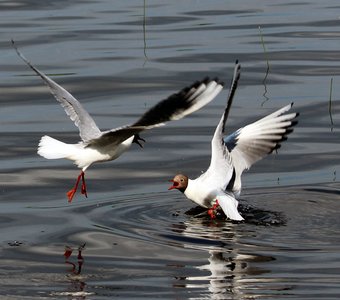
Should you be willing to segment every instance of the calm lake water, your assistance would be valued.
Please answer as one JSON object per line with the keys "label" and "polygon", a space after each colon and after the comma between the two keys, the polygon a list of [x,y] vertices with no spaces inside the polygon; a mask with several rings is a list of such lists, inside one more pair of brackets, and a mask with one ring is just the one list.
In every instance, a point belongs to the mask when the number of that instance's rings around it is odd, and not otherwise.
{"label": "calm lake water", "polygon": [[[0,227],[0,299],[7,299],[244,299],[340,299],[340,191],[339,187],[340,61],[340,5],[338,1],[141,1],[61,1],[0,1]],[[242,210],[248,221],[239,224],[197,217],[192,210],[195,206],[176,191],[167,191],[169,178],[181,171],[194,178],[208,167],[210,156],[210,140],[225,105],[227,88],[205,108],[181,120],[142,134],[147,141],[144,149],[134,146],[116,161],[92,166],[87,173],[88,199],[77,194],[71,205],[67,203],[66,192],[74,183],[79,170],[67,160],[44,160],[35,153],[40,136],[47,134],[67,142],[78,141],[78,131],[38,77],[18,58],[10,43],[11,38],[34,64],[67,89],[82,102],[101,128],[112,128],[134,122],[145,110],[172,93],[205,76],[218,77],[229,83],[236,58],[242,63],[241,80],[228,122],[230,132],[293,101],[295,110],[300,111],[299,124],[280,150],[254,166],[243,177]],[[66,246],[74,250],[66,262],[63,254]],[[79,257],[77,249],[85,244]],[[266,50],[261,42],[261,31]]]}

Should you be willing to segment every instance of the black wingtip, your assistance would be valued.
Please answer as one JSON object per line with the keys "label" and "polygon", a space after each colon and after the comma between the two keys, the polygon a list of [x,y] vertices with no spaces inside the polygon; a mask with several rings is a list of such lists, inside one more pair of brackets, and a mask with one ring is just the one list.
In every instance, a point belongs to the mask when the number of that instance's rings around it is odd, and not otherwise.
{"label": "black wingtip", "polygon": [[238,59],[236,59],[235,64],[235,68],[237,65],[237,70],[238,72],[241,68],[241,64],[240,64]]}
{"label": "black wingtip", "polygon": [[20,53],[16,43],[13,38],[12,40],[11,38],[11,44],[12,46],[19,56],[22,56],[22,54]]}
{"label": "black wingtip", "polygon": [[208,76],[204,77],[201,81],[197,81],[189,87],[186,89],[191,90],[189,89],[193,87],[197,88],[199,85],[203,84],[202,83],[207,85],[208,84],[212,81],[214,81],[218,84],[224,86],[224,82],[222,81],[217,77],[212,78],[212,79]]}
{"label": "black wingtip", "polygon": [[298,120],[294,120],[292,121],[290,126],[292,127],[297,125],[298,124]]}
{"label": "black wingtip", "polygon": [[225,83],[218,78],[219,77],[214,77],[212,80],[216,82],[218,84],[224,86]]}
{"label": "black wingtip", "polygon": [[294,131],[293,128],[289,128],[285,131],[285,135],[287,135],[293,132]]}
{"label": "black wingtip", "polygon": [[201,82],[199,80],[198,83],[201,84],[201,83],[208,84],[210,82],[210,78],[211,77],[207,76],[206,77],[205,76]]}
{"label": "black wingtip", "polygon": [[18,49],[16,44],[14,40],[15,39],[11,39],[11,43],[12,47],[16,50],[17,53],[18,51]]}
{"label": "black wingtip", "polygon": [[230,86],[227,100],[227,104],[224,112],[223,119],[222,133],[226,132],[225,131],[225,126],[233,100],[238,84],[239,78],[240,80],[240,76],[241,70],[240,72],[241,67],[237,58],[236,63],[234,69],[234,71]]}
{"label": "black wingtip", "polygon": [[268,152],[268,155],[275,151],[276,151],[281,148],[281,144],[279,142],[277,145]]}

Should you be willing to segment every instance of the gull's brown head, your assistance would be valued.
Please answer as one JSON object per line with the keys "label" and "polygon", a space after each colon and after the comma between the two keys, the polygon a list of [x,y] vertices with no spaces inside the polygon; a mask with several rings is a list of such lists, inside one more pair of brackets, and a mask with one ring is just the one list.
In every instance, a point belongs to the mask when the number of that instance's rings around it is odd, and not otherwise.
{"label": "gull's brown head", "polygon": [[170,182],[174,183],[168,189],[168,190],[177,189],[184,193],[184,192],[188,185],[188,177],[185,175],[181,174],[177,174]]}

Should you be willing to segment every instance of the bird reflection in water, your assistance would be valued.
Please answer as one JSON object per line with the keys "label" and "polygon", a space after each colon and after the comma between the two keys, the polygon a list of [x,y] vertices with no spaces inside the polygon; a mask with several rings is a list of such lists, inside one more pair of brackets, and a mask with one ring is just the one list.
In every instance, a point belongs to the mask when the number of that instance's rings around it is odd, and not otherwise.
{"label": "bird reflection in water", "polygon": [[65,246],[65,253],[64,251],[65,262],[66,264],[70,264],[72,267],[71,271],[70,272],[75,275],[80,275],[82,268],[83,262],[84,264],[84,259],[82,255],[82,251],[83,251],[85,247],[85,242],[84,244],[78,247],[77,264],[77,265],[71,261],[69,260],[71,255],[72,255],[73,250],[71,247],[67,246]]}
{"label": "bird reflection in water", "polygon": [[72,283],[71,292],[69,292],[69,295],[81,297],[81,299],[86,299],[81,296],[85,296],[84,297],[88,294],[84,291],[86,284],[83,280],[84,278],[80,275],[81,273],[84,262],[84,259],[82,253],[85,248],[85,242],[84,244],[79,246],[77,250],[78,252],[76,260],[73,260],[71,256],[72,256],[73,250],[70,246],[65,246],[65,250],[64,255],[65,259],[65,263],[71,265],[71,269],[69,271],[70,273],[68,277],[71,281]]}
{"label": "bird reflection in water", "polygon": [[206,212],[188,218],[182,223],[173,224],[172,230],[180,235],[180,240],[184,248],[206,252],[209,255],[204,264],[196,265],[192,266],[188,265],[180,265],[176,266],[180,275],[175,277],[176,282],[172,285],[177,288],[184,288],[188,289],[191,295],[190,299],[202,299],[206,297],[210,299],[241,299],[252,297],[252,290],[258,281],[262,275],[270,271],[256,266],[257,263],[271,261],[275,259],[273,257],[260,255],[257,253],[249,253],[249,249],[242,251],[242,244],[240,240],[242,236],[242,231],[237,224],[223,220],[211,220]]}

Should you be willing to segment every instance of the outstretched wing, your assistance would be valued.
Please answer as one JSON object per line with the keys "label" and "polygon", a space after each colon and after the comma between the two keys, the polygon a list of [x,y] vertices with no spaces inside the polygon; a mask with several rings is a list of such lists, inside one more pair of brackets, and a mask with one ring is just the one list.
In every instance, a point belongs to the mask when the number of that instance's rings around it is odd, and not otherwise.
{"label": "outstretched wing", "polygon": [[212,80],[205,78],[204,80],[196,82],[190,86],[183,89],[179,92],[170,96],[153,107],[142,116],[133,126],[153,126],[151,127],[159,126],[168,121],[173,120],[178,120],[191,113],[201,108],[215,98],[219,92],[223,89],[223,84],[217,78]]}
{"label": "outstretched wing", "polygon": [[196,82],[190,86],[183,89],[179,92],[170,96],[166,99],[160,102],[145,113],[142,116],[139,120],[132,125],[119,128],[103,133],[101,137],[92,140],[89,144],[89,146],[95,146],[117,145],[133,135],[134,135],[144,130],[164,125],[164,123],[173,120],[178,120],[191,113],[199,109],[214,99],[223,88],[223,84],[217,79],[210,80],[209,78],[205,78],[204,80]]}
{"label": "outstretched wing", "polygon": [[214,184],[225,189],[226,189],[229,182],[233,176],[233,168],[230,154],[226,148],[223,141],[224,131],[225,124],[230,110],[235,92],[237,88],[240,75],[241,66],[236,60],[235,64],[233,77],[231,83],[227,100],[227,104],[223,114],[216,128],[211,144],[212,152],[210,165],[207,171],[203,176],[205,176],[214,182]]}
{"label": "outstretched wing", "polygon": [[47,76],[32,65],[26,58],[18,49],[12,39],[12,44],[18,55],[34,72],[42,78],[49,88],[51,92],[56,99],[61,105],[64,109],[66,113],[79,129],[79,133],[81,138],[85,143],[95,138],[98,138],[101,134],[101,132],[90,115],[88,113],[82,106],[70,93]]}
{"label": "outstretched wing", "polygon": [[290,110],[294,103],[288,105],[265,117],[255,122],[237,130],[237,131],[224,138],[224,142],[231,156],[236,175],[234,190],[238,191],[241,187],[241,182],[240,178],[243,171],[250,168],[253,164],[281,146],[281,142],[287,139],[287,135],[293,131],[293,128],[297,123],[296,117],[299,116],[297,112],[285,114]]}

